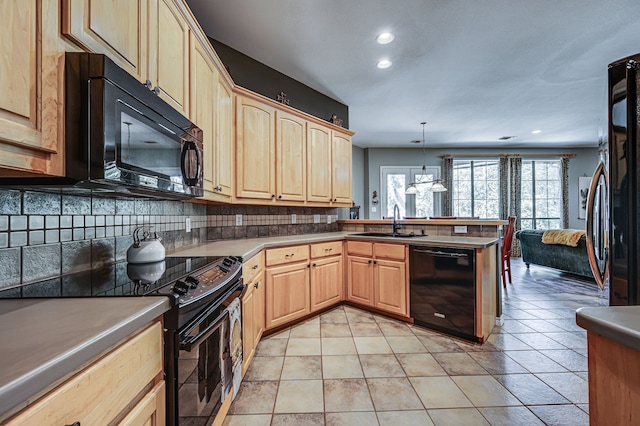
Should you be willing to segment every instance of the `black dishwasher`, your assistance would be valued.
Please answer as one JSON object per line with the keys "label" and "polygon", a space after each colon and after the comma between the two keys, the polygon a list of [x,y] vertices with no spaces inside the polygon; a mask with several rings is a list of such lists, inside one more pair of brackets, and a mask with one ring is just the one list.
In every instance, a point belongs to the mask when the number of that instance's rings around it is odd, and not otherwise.
{"label": "black dishwasher", "polygon": [[415,323],[432,329],[474,341],[478,340],[475,336],[475,306],[476,302],[475,285],[475,250],[471,249],[411,245],[409,258],[410,266],[410,314],[414,319]]}

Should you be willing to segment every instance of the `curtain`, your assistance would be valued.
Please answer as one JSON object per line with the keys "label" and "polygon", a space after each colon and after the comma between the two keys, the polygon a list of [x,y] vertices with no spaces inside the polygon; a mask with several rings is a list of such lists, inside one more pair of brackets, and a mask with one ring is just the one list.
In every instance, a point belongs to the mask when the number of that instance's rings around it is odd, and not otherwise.
{"label": "curtain", "polygon": [[[520,221],[521,213],[521,189],[522,167],[522,159],[519,157],[512,157],[510,160],[510,170],[509,185],[511,189],[509,208],[509,215],[514,216],[517,218],[515,222],[514,232],[521,229]],[[521,255],[519,240],[515,237],[512,244],[511,255],[513,257],[520,257]]]}
{"label": "curtain", "polygon": [[453,180],[453,157],[445,157],[443,160],[443,183],[448,190],[443,193],[442,205],[442,216],[452,216],[452,203]]}
{"label": "curtain", "polygon": [[562,228],[565,229],[569,228],[569,208],[568,204],[569,196],[569,165],[570,157],[561,157],[561,176],[562,198]]}
{"label": "curtain", "polygon": [[508,215],[509,202],[508,183],[508,157],[500,157],[499,162],[499,187],[500,195],[499,199],[500,218],[506,220]]}

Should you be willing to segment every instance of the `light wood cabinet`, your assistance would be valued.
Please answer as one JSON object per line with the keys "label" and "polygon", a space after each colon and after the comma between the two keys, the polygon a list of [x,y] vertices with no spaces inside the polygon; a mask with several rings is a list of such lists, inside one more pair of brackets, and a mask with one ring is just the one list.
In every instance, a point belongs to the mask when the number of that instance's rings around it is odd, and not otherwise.
{"label": "light wood cabinet", "polygon": [[62,114],[62,108],[58,96],[62,91],[58,70],[64,47],[59,38],[59,4],[57,0],[7,0],[0,2],[0,22],[2,26],[0,70],[0,151],[0,167],[11,170],[4,171],[3,175],[19,176],[23,173],[62,175],[64,171],[64,146],[60,136],[59,120]]}
{"label": "light wood cabinet", "polygon": [[347,299],[360,304],[373,307],[402,316],[408,316],[407,285],[406,245],[400,244],[378,243],[359,241],[347,241],[348,263]]}
{"label": "light wood cabinet", "polygon": [[292,246],[279,248],[269,249],[266,252],[266,266],[270,266],[298,262],[308,262],[309,256],[309,249],[308,245],[301,245],[297,246]]}
{"label": "light wood cabinet", "polygon": [[216,114],[215,138],[214,142],[215,150],[214,173],[214,199],[221,201],[229,201],[233,194],[233,175],[235,160],[233,156],[234,146],[233,94],[229,83],[219,73],[217,84],[216,94],[217,100],[215,104],[217,109]]}
{"label": "light wood cabinet", "polygon": [[236,100],[236,142],[237,146],[236,155],[236,196],[240,198],[247,198],[267,200],[275,199],[275,159],[274,108],[262,102],[243,96],[237,95]]}
{"label": "light wood cabinet", "polygon": [[255,354],[255,351],[265,327],[265,294],[264,271],[261,269],[253,278],[252,280],[247,283],[248,289],[242,300],[243,330],[243,375],[245,374]]}
{"label": "light wood cabinet", "polygon": [[281,111],[276,111],[277,122],[276,123],[276,153],[277,157],[276,178],[276,186],[277,200],[290,201],[305,201],[306,197],[306,172],[307,168],[306,163],[306,121],[292,114]]}
{"label": "light wood cabinet", "polygon": [[331,156],[331,130],[315,123],[309,123],[307,127],[307,201],[330,203],[332,196],[331,187],[332,183]]}
{"label": "light wood cabinet", "polygon": [[[108,424],[124,418],[124,424],[151,424],[164,425],[166,415],[164,410],[165,400],[164,383],[162,379],[163,365],[163,330],[161,322],[157,321],[153,324],[83,370],[9,420],[6,425],[16,425],[75,424]],[[143,419],[151,422],[137,422]],[[150,392],[143,391],[150,387]]]}
{"label": "light wood cabinet", "polygon": [[333,130],[332,145],[332,201],[336,203],[352,203],[352,176],[351,178],[352,163],[351,159],[352,149],[351,137]]}
{"label": "light wood cabinet", "polygon": [[310,313],[309,274],[310,265],[306,262],[273,267],[266,270],[266,328],[268,329],[294,320]]}
{"label": "light wood cabinet", "polygon": [[311,313],[340,302],[343,298],[343,257],[340,255],[317,259],[311,261],[310,290],[310,305]]}

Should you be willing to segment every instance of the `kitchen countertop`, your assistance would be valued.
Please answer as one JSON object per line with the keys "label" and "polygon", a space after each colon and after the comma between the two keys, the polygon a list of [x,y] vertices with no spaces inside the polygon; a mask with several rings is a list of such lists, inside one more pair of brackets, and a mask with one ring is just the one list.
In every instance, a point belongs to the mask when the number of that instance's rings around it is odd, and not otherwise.
{"label": "kitchen countertop", "polygon": [[[410,219],[405,218],[403,219],[397,220],[397,223],[408,225],[448,225],[452,226],[461,225],[474,225],[497,226],[502,226],[508,224],[507,220],[468,219],[445,219],[447,218],[431,219],[422,218]],[[341,224],[372,225],[385,225],[393,223],[393,219],[347,219],[336,221]]]}
{"label": "kitchen countertop", "polygon": [[400,243],[419,244],[443,247],[478,248],[485,248],[498,243],[498,238],[476,237],[439,236],[420,236],[409,238],[373,237],[357,236],[358,232],[333,232],[331,233],[305,234],[299,235],[245,239],[215,241],[201,244],[195,247],[191,247],[171,253],[167,256],[239,256],[246,260],[265,248],[299,244],[304,244],[347,239],[374,241],[381,241],[391,243]]}
{"label": "kitchen countertop", "polygon": [[609,306],[607,307],[587,307],[579,308],[576,312],[576,323],[581,327],[588,331],[599,335],[620,344],[640,352],[640,306]]}
{"label": "kitchen countertop", "polygon": [[94,358],[143,326],[170,309],[170,299],[164,296],[139,297],[36,299],[0,299],[0,321],[3,325],[0,331],[0,400],[0,421],[20,410],[68,378]]}

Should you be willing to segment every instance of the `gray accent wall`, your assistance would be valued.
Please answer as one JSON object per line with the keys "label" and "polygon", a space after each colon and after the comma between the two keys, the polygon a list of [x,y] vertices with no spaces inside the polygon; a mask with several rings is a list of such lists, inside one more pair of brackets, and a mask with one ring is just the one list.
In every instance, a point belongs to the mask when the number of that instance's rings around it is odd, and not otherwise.
{"label": "gray accent wall", "polygon": [[[592,176],[599,160],[598,149],[594,147],[581,149],[485,149],[481,150],[467,149],[426,149],[426,161],[421,149],[404,148],[400,149],[376,149],[372,148],[364,149],[364,172],[361,176],[356,174],[356,168],[354,159],[354,180],[363,179],[363,184],[354,185],[354,199],[359,196],[355,192],[356,188],[364,188],[361,218],[378,219],[382,216],[379,202],[377,212],[371,212],[371,196],[373,191],[377,191],[380,199],[380,166],[421,167],[424,162],[428,166],[442,167],[441,155],[478,155],[480,159],[489,154],[519,154],[526,160],[528,154],[539,156],[548,154],[549,159],[556,158],[561,154],[576,154],[570,161],[569,192],[569,228],[580,229],[585,229],[585,219],[578,219],[578,177],[583,176]],[[530,157],[534,159],[543,159],[543,157]]]}

